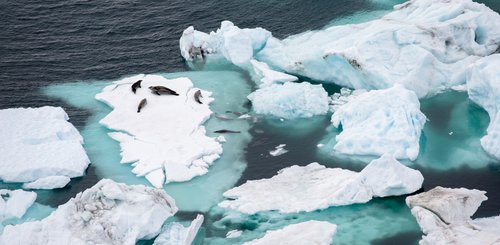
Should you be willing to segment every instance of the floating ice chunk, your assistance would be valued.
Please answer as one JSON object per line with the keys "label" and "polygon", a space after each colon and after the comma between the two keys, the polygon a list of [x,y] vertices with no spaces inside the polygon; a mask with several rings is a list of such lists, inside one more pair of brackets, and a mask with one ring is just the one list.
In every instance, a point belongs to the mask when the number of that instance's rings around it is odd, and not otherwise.
{"label": "floating ice chunk", "polygon": [[165,220],[177,211],[174,200],[162,190],[155,189],[141,185],[128,186],[124,184],[119,184],[111,180],[103,179],[94,186],[77,195],[61,206],[46,218],[40,221],[27,222],[19,225],[11,226],[6,226],[0,240],[4,244],[134,244],[141,239],[151,239],[158,234]]}
{"label": "floating ice chunk", "polygon": [[312,220],[305,222],[289,225],[279,230],[267,231],[264,237],[244,243],[246,245],[256,245],[279,244],[314,244],[321,245],[319,244],[327,245],[331,244],[334,235],[336,231],[336,225],[325,221],[320,221]]}
{"label": "floating ice chunk", "polygon": [[189,227],[184,227],[181,223],[175,222],[169,223],[163,227],[161,232],[159,236],[155,239],[153,245],[191,245],[196,236],[196,235],[204,220],[204,216],[199,214],[191,223]]}
{"label": "floating ice chunk", "polygon": [[62,188],[66,186],[70,181],[70,178],[65,176],[49,176],[47,177],[41,178],[35,181],[28,183],[24,183],[22,186],[23,189],[51,189]]}
{"label": "floating ice chunk", "polygon": [[241,230],[231,230],[226,234],[226,238],[230,239],[232,238],[236,238],[241,236],[242,232]]}
{"label": "floating ice chunk", "polygon": [[285,144],[281,144],[277,146],[276,145],[275,150],[272,150],[268,153],[273,156],[277,156],[282,155],[288,152],[289,151],[283,148],[287,145]]}
{"label": "floating ice chunk", "polygon": [[14,218],[20,218],[27,212],[28,208],[32,206],[36,199],[37,195],[35,192],[29,192],[21,190],[12,190],[0,189],[0,222],[7,219]]}
{"label": "floating ice chunk", "polygon": [[184,31],[180,39],[180,46],[181,54],[186,60],[191,61],[199,58],[203,58],[209,54],[216,54],[221,55],[234,64],[242,64],[247,62],[253,57],[254,53],[262,49],[271,35],[269,31],[261,28],[247,29],[241,29],[236,26],[230,21],[223,21],[220,28],[215,32],[208,34],[194,30],[194,27],[190,26]]}
{"label": "floating ice chunk", "polygon": [[[134,94],[129,87],[137,78],[127,78],[103,89],[101,93],[96,95],[97,99],[106,103],[114,110],[99,122],[111,129],[118,131],[108,134],[114,139],[120,142],[121,149],[122,163],[132,163],[134,173],[139,176],[143,176],[156,187],[160,187],[165,183],[176,181],[186,181],[203,174],[207,173],[209,167],[222,153],[222,147],[216,139],[207,136],[203,123],[213,114],[208,105],[212,100],[210,92],[202,90],[202,104],[197,103],[193,97],[197,90],[188,78],[167,79],[157,75],[147,75],[142,78],[141,87]],[[177,92],[179,96],[169,95],[157,95],[150,92],[149,86],[165,86]],[[137,114],[138,104],[143,98],[147,98],[147,105]]]}
{"label": "floating ice chunk", "polygon": [[272,84],[290,82],[297,81],[298,79],[297,77],[281,72],[276,71],[269,68],[269,66],[265,63],[252,59],[250,62],[252,68],[250,73],[253,77],[253,81],[258,81],[259,86],[262,87],[268,86]]}
{"label": "floating ice chunk", "polygon": [[390,156],[386,155],[372,162],[360,173],[338,168],[327,168],[317,163],[313,163],[302,167],[297,165],[282,169],[276,175],[269,179],[254,180],[248,181],[244,184],[227,191],[223,195],[229,199],[218,203],[220,207],[236,210],[243,213],[251,214],[261,211],[277,210],[281,213],[305,212],[323,209],[333,206],[338,206],[368,202],[374,196],[400,195],[410,193],[420,189],[423,182],[423,178],[419,171],[408,168]]}
{"label": "floating ice chunk", "polygon": [[487,134],[481,140],[481,144],[485,151],[494,157],[500,159],[500,95],[500,54],[495,54],[481,59],[469,67],[467,74],[467,85],[469,97],[470,99],[482,107],[488,112],[490,119],[490,123],[487,130]]}
{"label": "floating ice chunk", "polygon": [[406,202],[416,219],[424,234],[425,234],[419,244],[425,245],[458,244],[496,244],[500,239],[500,216],[491,217],[472,220],[470,217],[474,214],[482,202],[487,199],[484,191],[475,190],[471,190],[463,188],[455,189],[449,188],[437,187],[427,192],[412,196],[406,198]]}
{"label": "floating ice chunk", "polygon": [[323,30],[311,31],[289,37],[281,41],[274,38],[268,40],[265,48],[255,55],[255,59],[292,74],[296,74],[357,89],[381,89],[390,87],[397,83],[415,92],[418,97],[429,96],[465,82],[465,68],[480,56],[486,56],[495,52],[500,44],[500,15],[484,5],[465,0],[436,1],[432,0],[407,1],[396,6],[394,11],[379,19],[364,23],[353,25],[334,26]]}
{"label": "floating ice chunk", "polygon": [[257,90],[248,96],[252,103],[254,111],[260,114],[270,115],[287,119],[310,117],[327,113],[329,109],[328,102],[328,94],[321,85],[313,85],[307,82],[297,83],[287,82],[283,84],[274,84]]}
{"label": "floating ice chunk", "polygon": [[50,176],[60,176],[75,177],[82,176],[89,163],[89,159],[82,146],[83,138],[72,124],[68,122],[68,116],[62,108],[45,106],[38,108],[21,108],[0,110],[0,136],[2,140],[0,142],[0,179],[6,182],[30,182],[42,178]]}
{"label": "floating ice chunk", "polygon": [[342,126],[342,132],[336,136],[337,144],[334,146],[334,150],[341,153],[353,155],[375,155],[379,156],[388,153],[392,154],[399,159],[406,159],[415,160],[419,152],[419,143],[420,135],[426,121],[426,117],[420,110],[420,104],[415,93],[396,84],[394,87],[382,90],[375,90],[357,95],[357,97],[338,107],[332,116],[331,121],[335,127]]}

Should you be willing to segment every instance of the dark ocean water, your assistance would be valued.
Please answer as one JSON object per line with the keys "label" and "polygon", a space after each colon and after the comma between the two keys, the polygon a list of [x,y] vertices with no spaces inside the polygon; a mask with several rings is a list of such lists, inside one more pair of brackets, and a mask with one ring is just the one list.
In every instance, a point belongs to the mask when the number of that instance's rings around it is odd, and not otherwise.
{"label": "dark ocean water", "polygon": [[[38,90],[48,85],[73,81],[115,79],[127,75],[142,73],[173,72],[189,70],[178,51],[178,40],[183,30],[191,24],[201,31],[215,30],[222,20],[230,20],[240,27],[264,27],[280,38],[312,29],[320,28],[334,19],[349,15],[361,10],[370,10],[378,7],[369,0],[263,1],[224,0],[220,1],[125,1],[115,0],[93,1],[74,0],[64,1],[39,0],[17,1],[0,0],[0,86],[0,109],[15,107],[33,107],[45,105],[64,106],[70,117],[70,121],[81,129],[84,125],[91,112],[69,106],[61,101],[43,96]],[[327,117],[316,119],[317,129],[308,132],[301,138],[272,132],[272,122],[262,121],[255,125],[251,131],[253,138],[247,149],[248,166],[239,182],[272,176],[281,168],[295,164],[303,165],[320,160],[316,155],[316,143],[324,133],[329,121]],[[500,194],[496,189],[500,186],[499,167],[493,165],[482,169],[471,169],[463,168],[442,173],[420,168],[425,177],[424,191],[437,185],[483,189],[488,191],[489,201],[485,202],[478,212],[479,217],[498,215],[500,210]],[[38,200],[53,205],[64,203],[70,197],[96,182],[92,167],[87,176],[73,181],[71,190],[60,190],[61,195],[50,200]],[[410,244],[420,239],[420,234],[406,233],[386,239],[374,241],[374,244]],[[290,153],[274,158],[268,156],[268,150],[285,142]],[[500,0],[483,0],[494,11],[500,12]],[[329,166],[345,167],[344,163],[332,162],[323,163]],[[447,108],[443,108],[435,114],[437,118]],[[331,85],[330,90],[335,91],[337,87]]]}

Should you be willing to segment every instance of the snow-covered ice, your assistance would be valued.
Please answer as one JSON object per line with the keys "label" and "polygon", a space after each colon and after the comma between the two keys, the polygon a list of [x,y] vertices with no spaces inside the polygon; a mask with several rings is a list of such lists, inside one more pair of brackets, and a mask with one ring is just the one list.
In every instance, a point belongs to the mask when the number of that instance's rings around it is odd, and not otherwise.
{"label": "snow-covered ice", "polygon": [[285,149],[286,144],[281,144],[277,146],[276,145],[275,149],[270,151],[269,154],[272,156],[277,156],[282,155],[288,152],[289,151]]}
{"label": "snow-covered ice", "polygon": [[336,136],[336,144],[333,150],[340,153],[352,155],[371,155],[380,156],[386,153],[392,154],[399,159],[407,159],[414,160],[418,157],[420,135],[426,121],[426,117],[420,110],[420,104],[418,99],[414,92],[406,89],[399,85],[393,87],[388,89],[378,90],[374,90],[359,94],[355,94],[355,99],[347,99],[346,103],[337,107],[331,119],[333,125],[336,127],[342,126],[342,132]]}
{"label": "snow-covered ice", "polygon": [[466,189],[464,188],[444,188],[438,186],[432,190],[412,196],[406,198],[406,202],[412,213],[415,217],[423,233],[425,234],[420,242],[421,245],[436,245],[455,244],[459,245],[474,244],[497,244],[500,240],[500,216],[484,218],[480,218],[472,220],[471,217],[477,210],[483,201],[487,200],[484,191]]}
{"label": "snow-covered ice", "polygon": [[266,63],[260,62],[254,59],[250,59],[250,64],[252,69],[248,69],[254,81],[261,87],[265,87],[274,84],[281,84],[287,82],[292,82],[298,80],[298,78],[294,76],[281,72],[276,71],[271,69]]}
{"label": "snow-covered ice", "polygon": [[414,192],[421,188],[423,177],[419,171],[411,169],[403,165],[389,155],[385,155],[373,161],[359,173],[353,171],[337,168],[327,168],[317,163],[312,163],[306,166],[293,166],[282,169],[276,175],[269,179],[251,180],[242,185],[229,190],[223,194],[227,199],[218,204],[221,208],[233,209],[243,213],[252,214],[258,212],[275,210],[281,213],[289,213],[325,209],[331,206],[339,206],[367,202],[375,196],[381,197],[406,194]]}
{"label": "snow-covered ice", "polygon": [[244,243],[246,245],[256,245],[279,244],[283,244],[296,245],[305,244],[328,245],[332,242],[337,226],[329,222],[312,220],[304,222],[290,225],[278,230],[267,231],[264,237]]}
{"label": "snow-covered ice", "polygon": [[266,115],[270,115],[287,119],[302,118],[312,117],[312,116],[325,114],[329,111],[328,98],[328,94],[321,85],[313,85],[307,82],[297,83],[291,82],[287,82],[283,84],[274,84],[257,90],[248,96],[248,99],[252,101],[253,110],[257,113]]}
{"label": "snow-covered ice", "polygon": [[240,29],[228,21],[223,21],[220,28],[215,32],[208,34],[194,30],[192,26],[185,30],[180,40],[181,53],[186,60],[190,60],[204,49],[206,55],[216,54],[237,65],[248,63],[252,58],[265,63],[277,70],[308,77],[316,80],[335,83],[342,86],[358,89],[379,89],[388,88],[395,84],[400,84],[416,93],[418,97],[428,96],[464,83],[466,67],[482,56],[490,55],[496,51],[500,42],[500,15],[484,5],[468,0],[437,1],[433,0],[413,0],[396,6],[392,12],[379,19],[360,24],[335,26],[316,31],[310,31],[289,37],[283,40],[278,40],[262,28],[248,29]]}
{"label": "snow-covered ice", "polygon": [[22,186],[23,189],[51,189],[62,188],[66,186],[70,181],[70,178],[65,176],[49,176],[47,177],[41,178],[35,181],[27,183],[24,183]]}
{"label": "snow-covered ice", "polygon": [[196,235],[204,220],[204,216],[199,214],[191,223],[188,227],[185,227],[181,224],[177,222],[172,222],[167,224],[163,227],[161,232],[158,236],[154,241],[153,245],[191,245],[196,236]]}
{"label": "snow-covered ice", "polygon": [[76,177],[84,175],[86,169],[90,161],[83,147],[83,138],[72,124],[68,122],[68,116],[62,108],[45,106],[38,108],[20,108],[0,110],[0,136],[2,140],[0,142],[0,179],[6,182],[29,182],[50,176],[57,176]]}
{"label": "snow-covered ice", "polygon": [[128,244],[134,244],[141,239],[152,239],[160,232],[162,225],[167,218],[173,216],[177,211],[174,200],[161,190],[139,185],[128,186],[124,184],[120,184],[108,179],[103,179],[92,187],[77,195],[66,203],[60,206],[53,213],[43,220],[23,223],[18,225],[12,225],[6,226],[0,238],[0,243],[7,244]]}
{"label": "snow-covered ice", "polygon": [[469,67],[467,74],[467,85],[469,97],[470,99],[482,107],[488,112],[490,119],[490,123],[487,130],[487,134],[481,140],[481,144],[485,151],[494,157],[500,159],[500,95],[500,54],[495,54],[481,59]]}
{"label": "snow-covered ice", "polygon": [[37,195],[35,192],[31,192],[20,190],[12,190],[0,189],[0,222],[12,218],[20,218],[27,212],[28,208],[32,206],[36,199]]}
{"label": "snow-covered ice", "polygon": [[[160,187],[165,183],[171,182],[186,181],[200,175],[206,174],[210,165],[222,155],[222,146],[216,139],[207,136],[205,128],[202,124],[213,114],[209,107],[209,103],[213,101],[210,92],[201,90],[201,105],[195,101],[194,95],[199,89],[195,88],[188,78],[167,79],[158,75],[147,75],[145,76],[136,76],[117,81],[105,88],[96,98],[112,107],[113,111],[99,122],[105,126],[116,131],[108,134],[114,139],[120,142],[122,159],[120,163],[132,163],[133,168],[132,172],[139,176],[144,176],[154,187]],[[150,92],[149,86],[165,86],[175,91],[180,95],[157,95]],[[131,90],[131,84],[142,79],[141,87],[135,94]],[[147,103],[140,113],[136,113],[139,103],[143,98],[147,98]]]}

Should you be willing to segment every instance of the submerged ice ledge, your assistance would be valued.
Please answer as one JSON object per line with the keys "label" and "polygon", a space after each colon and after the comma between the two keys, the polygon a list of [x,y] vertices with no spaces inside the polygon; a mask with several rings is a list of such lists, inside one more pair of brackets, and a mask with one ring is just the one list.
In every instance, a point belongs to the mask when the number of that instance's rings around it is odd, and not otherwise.
{"label": "submerged ice ledge", "polygon": [[[48,177],[56,176],[67,179],[84,175],[84,173],[90,161],[82,145],[84,140],[76,128],[68,121],[68,116],[62,108],[45,106],[38,108],[21,108],[0,110],[0,135],[2,139],[0,142],[0,179],[6,182],[22,182],[26,183],[41,180]],[[48,189],[57,188],[61,185],[53,185],[50,183],[45,183],[43,188]]]}
{"label": "submerged ice ledge", "polygon": [[367,202],[375,196],[381,197],[406,194],[414,192],[421,188],[423,177],[419,171],[411,169],[403,165],[389,155],[385,155],[378,159],[373,161],[359,173],[339,168],[327,168],[317,163],[312,163],[304,167],[294,166],[282,169],[273,178],[249,181],[224,193],[224,196],[228,199],[218,204],[221,208],[233,209],[243,213],[252,214],[262,211],[270,211],[275,210],[281,213],[306,212],[327,208],[331,206],[340,206]]}
{"label": "submerged ice ledge", "polygon": [[[207,136],[203,123],[213,114],[208,105],[212,100],[210,92],[195,88],[188,78],[167,79],[157,75],[127,77],[103,89],[95,98],[111,106],[114,110],[99,122],[116,132],[108,133],[112,138],[120,142],[121,149],[122,163],[133,163],[133,173],[139,176],[143,176],[156,187],[161,187],[164,183],[190,180],[194,177],[207,173],[209,167],[222,153],[222,146],[216,139]],[[175,91],[180,95],[157,95],[152,93],[149,86],[164,86]],[[135,94],[131,89],[131,85],[141,79],[141,87],[137,89]],[[138,114],[138,106],[144,98],[147,102]],[[199,90],[201,95],[199,104],[195,99],[195,95]]]}

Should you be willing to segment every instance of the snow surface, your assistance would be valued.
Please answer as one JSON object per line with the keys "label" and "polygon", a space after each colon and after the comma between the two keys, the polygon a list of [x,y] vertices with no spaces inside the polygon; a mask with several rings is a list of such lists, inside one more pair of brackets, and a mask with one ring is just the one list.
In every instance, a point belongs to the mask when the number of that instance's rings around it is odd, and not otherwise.
{"label": "snow surface", "polygon": [[420,242],[421,245],[436,245],[455,244],[459,245],[474,244],[497,244],[500,239],[500,216],[485,218],[473,219],[469,218],[475,213],[483,201],[488,200],[483,191],[460,188],[455,189],[449,188],[437,187],[432,190],[412,196],[406,198],[406,202],[412,213],[415,217],[424,234],[425,234]]}
{"label": "snow surface", "polygon": [[281,72],[276,71],[271,69],[266,63],[260,62],[254,59],[250,59],[250,64],[252,69],[248,69],[253,78],[261,88],[274,84],[280,84],[288,82],[292,82],[298,80],[298,78],[294,76]]}
{"label": "snow surface", "polygon": [[332,123],[336,127],[342,126],[342,132],[335,137],[337,142],[334,147],[334,151],[351,155],[373,155],[378,156],[388,153],[392,154],[399,159],[406,159],[415,160],[419,153],[419,141],[422,130],[426,121],[426,117],[420,110],[420,104],[417,97],[414,92],[406,89],[399,85],[393,87],[388,89],[378,90],[373,90],[369,92],[358,94],[353,99],[349,99],[345,104],[338,106],[331,118]]}
{"label": "snow surface", "polygon": [[[200,175],[206,174],[210,165],[222,154],[222,145],[214,138],[206,136],[205,127],[201,125],[213,114],[209,107],[209,103],[213,101],[210,92],[202,90],[201,105],[194,100],[194,94],[197,90],[188,78],[167,79],[157,75],[148,75],[146,76],[136,76],[117,81],[103,89],[95,98],[111,106],[114,110],[99,122],[105,126],[116,131],[108,134],[114,139],[120,142],[122,159],[120,163],[132,163],[133,168],[132,172],[139,176],[144,176],[154,186],[160,188],[164,183],[186,181]],[[165,86],[177,92],[180,96],[166,95],[156,96],[147,88],[151,86]],[[131,90],[131,84],[142,78],[141,88],[134,94]],[[137,113],[138,104],[143,98],[147,98],[147,103],[140,113]]]}
{"label": "snow surface", "polygon": [[394,7],[394,11],[379,19],[360,24],[336,26],[316,31],[310,31],[279,40],[272,37],[270,33],[261,28],[249,29],[240,29],[228,21],[223,21],[220,28],[215,32],[208,34],[194,30],[192,26],[185,30],[180,40],[181,53],[186,60],[193,60],[188,51],[193,47],[201,47],[207,55],[216,54],[239,66],[248,63],[252,58],[265,63],[277,70],[308,77],[316,80],[335,83],[342,86],[358,89],[381,89],[388,88],[395,84],[400,84],[416,93],[418,97],[425,97],[464,83],[466,67],[482,56],[490,55],[498,49],[500,41],[500,15],[484,5],[468,0],[451,0],[447,1],[425,0],[412,0]]}
{"label": "snow surface", "polygon": [[482,107],[488,112],[490,119],[490,123],[487,130],[487,135],[481,139],[481,144],[485,151],[497,159],[500,159],[500,95],[500,54],[495,54],[481,59],[469,67],[467,74],[467,85],[469,97],[470,99]]}
{"label": "snow surface", "polygon": [[22,186],[23,189],[51,189],[62,188],[66,186],[70,181],[70,178],[65,176],[49,176],[47,177],[41,178],[35,181],[28,183],[24,183]]}
{"label": "snow surface", "polygon": [[306,118],[327,113],[329,109],[328,100],[328,94],[321,85],[313,85],[307,82],[297,83],[291,82],[287,82],[283,84],[273,84],[255,91],[248,96],[248,98],[252,103],[253,109],[256,113],[288,119],[301,118]]}
{"label": "snow surface", "polygon": [[276,175],[269,179],[251,180],[242,185],[229,190],[223,194],[227,199],[218,204],[221,208],[233,209],[243,213],[252,214],[262,211],[276,210],[281,213],[306,212],[323,209],[333,206],[340,206],[367,202],[375,196],[383,197],[388,196],[408,194],[420,189],[423,182],[423,177],[419,171],[411,169],[403,165],[389,155],[385,155],[373,161],[364,169],[360,173],[338,168],[327,168],[317,163],[312,163],[306,166],[293,166],[282,169]]}
{"label": "snow surface", "polygon": [[6,182],[30,182],[42,178],[50,176],[57,176],[76,177],[84,175],[85,170],[90,162],[82,146],[83,138],[72,124],[68,122],[68,116],[62,108],[45,106],[38,108],[20,108],[0,110],[0,136],[2,139],[0,142],[0,179]]}
{"label": "snow surface", "polygon": [[266,232],[264,237],[244,243],[244,245],[257,245],[280,244],[298,245],[303,244],[314,244],[318,245],[322,244],[327,245],[331,244],[333,237],[336,232],[337,225],[324,221],[320,221],[312,220],[305,222],[289,225],[281,229]]}
{"label": "snow surface", "polygon": [[0,222],[12,218],[21,218],[25,214],[29,207],[33,205],[36,199],[37,195],[35,192],[31,192],[20,190],[12,190],[0,189]]}
{"label": "snow surface", "polygon": [[198,214],[196,218],[192,221],[189,227],[185,227],[181,224],[177,222],[172,222],[167,224],[163,227],[161,232],[159,236],[155,239],[153,245],[191,245],[196,236],[196,235],[204,220],[204,216],[199,214]]}
{"label": "snow surface", "polygon": [[108,179],[103,179],[92,187],[77,195],[66,203],[60,206],[53,213],[43,220],[23,223],[18,225],[13,225],[6,226],[0,239],[0,243],[7,244],[129,244],[134,244],[141,239],[152,239],[158,234],[165,220],[177,211],[174,200],[163,191],[141,185],[128,186],[124,184],[120,184]]}

